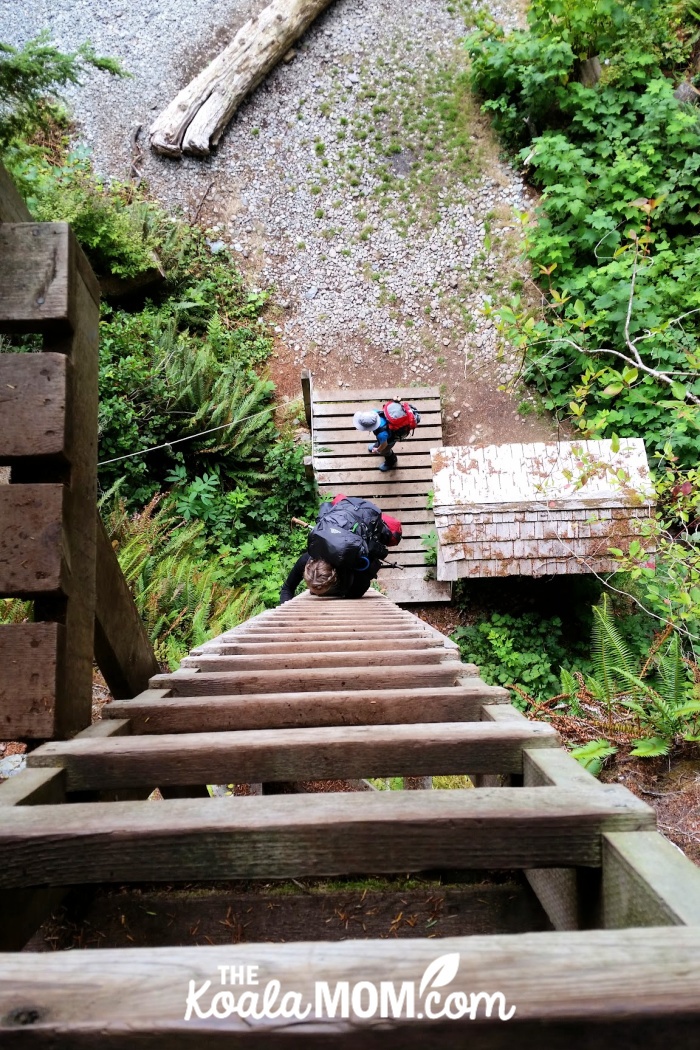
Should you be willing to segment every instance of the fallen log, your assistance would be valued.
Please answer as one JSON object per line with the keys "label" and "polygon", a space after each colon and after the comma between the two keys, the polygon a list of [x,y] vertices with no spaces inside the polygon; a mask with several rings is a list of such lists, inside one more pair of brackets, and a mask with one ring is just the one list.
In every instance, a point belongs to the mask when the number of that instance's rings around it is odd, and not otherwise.
{"label": "fallen log", "polygon": [[189,153],[206,156],[218,142],[227,124],[242,101],[287,53],[292,45],[324,9],[329,6],[331,0],[273,0],[260,14],[244,24],[228,47],[185,87],[158,117],[150,128],[150,144],[157,152],[173,156]]}

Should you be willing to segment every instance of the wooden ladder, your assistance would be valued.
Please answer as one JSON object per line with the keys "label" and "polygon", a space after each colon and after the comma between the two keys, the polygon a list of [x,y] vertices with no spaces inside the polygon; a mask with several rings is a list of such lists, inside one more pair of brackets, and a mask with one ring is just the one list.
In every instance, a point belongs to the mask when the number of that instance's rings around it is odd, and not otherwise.
{"label": "wooden ladder", "polygon": [[[600,784],[567,754],[551,726],[527,720],[508,703],[505,690],[484,685],[473,666],[461,664],[455,644],[375,591],[356,602],[300,596],[195,650],[175,673],[155,676],[144,694],[107,705],[101,722],[69,741],[50,741],[27,756],[29,768],[0,788],[0,887],[24,895],[27,908],[38,887],[119,886],[122,895],[142,886],[246,882],[405,872],[525,872],[551,923],[550,931],[431,939],[429,931],[410,940],[350,940],[330,946],[311,921],[301,943],[243,943],[235,925],[221,919],[225,943],[218,946],[130,948],[0,955],[0,1031],[2,1046],[87,1045],[99,1037],[111,1047],[292,1046],[442,1046],[512,1047],[521,1037],[528,1045],[589,1047],[593,1038],[616,1038],[620,1046],[687,1038],[700,1013],[700,872],[655,830],[654,812],[621,786]],[[373,993],[364,986],[352,1018],[311,1016],[302,1027],[272,1019],[184,1020],[188,989],[213,981],[202,1002],[240,989],[221,985],[221,966],[250,967],[262,984],[275,980],[313,1004],[320,982],[370,982],[412,982],[416,997],[426,969],[437,959],[452,972],[448,992],[501,992],[517,1014],[509,1023],[490,1018],[432,1021],[424,1016],[366,1014]],[[268,795],[280,783],[387,776],[464,775],[483,785],[476,790],[435,790]],[[265,784],[264,793],[247,797],[193,797],[205,784]],[[145,800],[154,787],[188,796]],[[197,895],[190,900],[189,920],[197,928]]]}

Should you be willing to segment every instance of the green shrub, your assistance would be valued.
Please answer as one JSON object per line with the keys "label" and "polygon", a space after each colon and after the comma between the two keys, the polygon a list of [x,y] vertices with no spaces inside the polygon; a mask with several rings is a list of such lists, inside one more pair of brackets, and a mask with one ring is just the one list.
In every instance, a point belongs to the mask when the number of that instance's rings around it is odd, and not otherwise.
{"label": "green shrub", "polygon": [[[660,450],[670,441],[685,468],[696,462],[700,382],[697,343],[700,332],[700,125],[697,108],[679,106],[672,88],[696,38],[683,28],[683,4],[652,0],[642,4],[563,0],[535,0],[530,11],[530,30],[507,35],[487,21],[467,43],[472,59],[472,84],[482,95],[499,131],[512,146],[530,142],[519,151],[542,195],[535,222],[528,231],[527,252],[549,301],[543,316],[536,314],[517,296],[500,312],[501,330],[514,344],[527,349],[525,377],[539,389],[545,406],[571,418],[586,436],[644,436],[649,450]],[[578,61],[606,49],[601,82],[594,89],[577,82]]]}

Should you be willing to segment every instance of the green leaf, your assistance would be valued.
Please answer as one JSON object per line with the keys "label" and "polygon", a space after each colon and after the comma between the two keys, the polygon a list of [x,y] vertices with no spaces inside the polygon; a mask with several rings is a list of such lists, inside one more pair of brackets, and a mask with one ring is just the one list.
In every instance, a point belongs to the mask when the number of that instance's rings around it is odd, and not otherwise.
{"label": "green leaf", "polygon": [[673,395],[676,399],[684,401],[686,396],[686,386],[683,384],[678,382],[674,382],[671,384],[671,388]]}
{"label": "green leaf", "polygon": [[669,741],[657,736],[642,739],[630,752],[631,756],[652,758],[666,755],[670,752],[671,745]]}

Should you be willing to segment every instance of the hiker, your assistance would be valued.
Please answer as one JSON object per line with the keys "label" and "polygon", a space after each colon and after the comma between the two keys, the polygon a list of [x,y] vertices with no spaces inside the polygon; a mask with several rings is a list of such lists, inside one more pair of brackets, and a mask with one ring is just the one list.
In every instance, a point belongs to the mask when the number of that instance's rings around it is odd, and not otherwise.
{"label": "hiker", "polygon": [[396,443],[409,437],[420,422],[420,414],[412,404],[395,399],[386,403],[381,410],[357,411],[352,418],[356,430],[366,433],[374,432],[375,442],[368,446],[368,453],[383,455],[384,461],[378,466],[381,471],[386,472],[396,468],[398,461],[394,448]]}
{"label": "hiker", "polygon": [[352,599],[361,598],[369,588],[388,552],[386,547],[395,546],[400,542],[402,530],[399,520],[382,513],[375,505],[366,500],[339,494],[329,503],[324,503],[319,512],[317,524],[310,532],[307,552],[300,556],[285,581],[280,594],[280,605],[290,600],[303,579],[312,595]]}

